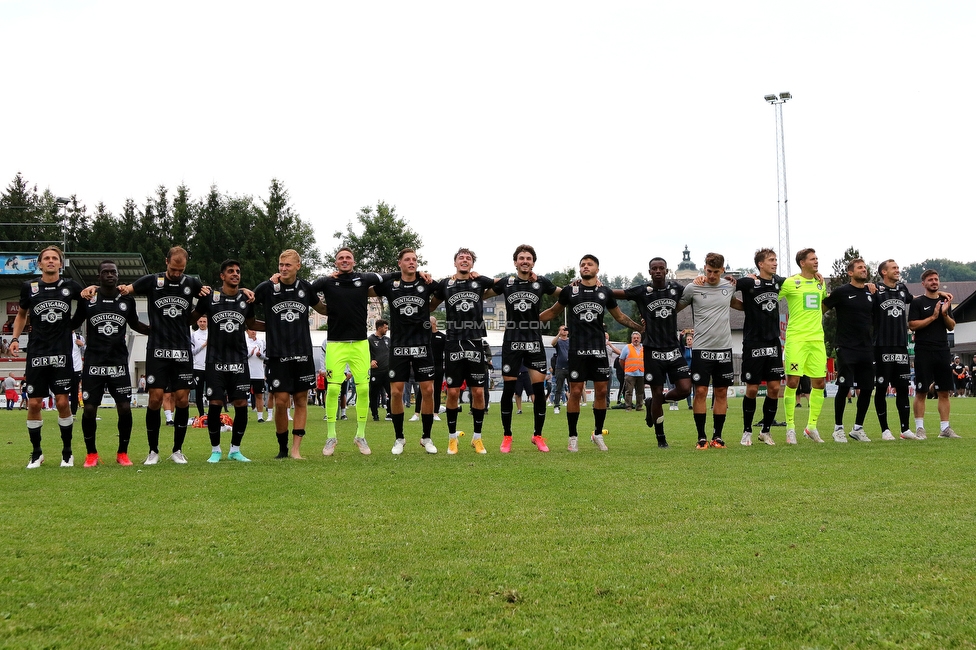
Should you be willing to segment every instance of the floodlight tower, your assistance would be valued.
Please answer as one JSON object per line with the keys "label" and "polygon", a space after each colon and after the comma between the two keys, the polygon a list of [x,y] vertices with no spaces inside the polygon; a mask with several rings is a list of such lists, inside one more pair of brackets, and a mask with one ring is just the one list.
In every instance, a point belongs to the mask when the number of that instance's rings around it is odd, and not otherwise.
{"label": "floodlight tower", "polygon": [[778,199],[778,234],[779,238],[777,256],[780,264],[787,263],[787,269],[792,268],[792,261],[790,257],[787,188],[786,178],[784,137],[782,105],[793,96],[788,92],[782,92],[778,94],[768,94],[764,96],[765,101],[773,105],[775,110],[777,153]]}

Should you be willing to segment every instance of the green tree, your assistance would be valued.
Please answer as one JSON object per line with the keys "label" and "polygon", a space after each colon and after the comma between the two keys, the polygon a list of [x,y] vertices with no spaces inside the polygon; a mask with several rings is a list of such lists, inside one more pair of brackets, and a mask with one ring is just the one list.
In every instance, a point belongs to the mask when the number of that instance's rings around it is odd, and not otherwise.
{"label": "green tree", "polygon": [[[345,232],[336,231],[334,235],[342,244],[330,254],[333,259],[339,247],[350,247],[360,268],[379,273],[396,272],[399,251],[408,247],[418,250],[422,247],[421,237],[411,229],[408,222],[397,215],[395,206],[390,206],[381,200],[375,207],[369,206],[362,207],[356,215],[356,221],[362,232],[358,233],[354,230],[352,221],[348,224]],[[425,264],[418,253],[418,265]]]}
{"label": "green tree", "polygon": [[[193,237],[195,224],[195,206],[192,201],[189,189],[184,183],[177,187],[172,206],[171,233],[171,240],[177,245],[186,246]],[[160,190],[166,191],[164,187],[160,185]]]}
{"label": "green tree", "polygon": [[11,251],[31,250],[37,247],[33,243],[37,238],[36,230],[32,226],[46,220],[36,185],[32,187],[19,171],[0,196],[0,223],[7,224],[2,226],[2,237],[4,250]]}
{"label": "green tree", "polygon": [[188,265],[189,272],[198,274],[205,284],[213,285],[217,280],[220,262],[225,258],[233,256],[232,248],[240,242],[224,235],[229,220],[224,200],[216,185],[212,185],[207,195],[199,205],[194,236],[190,244],[191,261]]}
{"label": "green tree", "polygon": [[91,250],[109,252],[122,250],[117,238],[119,227],[118,221],[108,209],[104,202],[99,202],[95,207],[92,217],[90,242]]}
{"label": "green tree", "polygon": [[92,220],[87,211],[87,206],[79,203],[77,195],[72,195],[64,211],[64,227],[65,247],[66,251],[93,251],[98,249],[93,247],[98,241],[92,239]]}
{"label": "green tree", "polygon": [[944,258],[933,259],[929,258],[918,264],[911,264],[901,269],[902,281],[906,282],[920,282],[922,272],[927,269],[933,269],[937,271],[942,282],[952,281],[969,281],[976,280],[976,262],[965,264]]}
{"label": "green tree", "polygon": [[261,205],[255,207],[255,221],[248,232],[246,245],[242,248],[242,257],[264,263],[258,265],[255,275],[264,280],[277,272],[278,257],[283,250],[294,249],[302,256],[302,267],[299,271],[299,277],[305,279],[311,277],[312,273],[323,267],[322,258],[315,241],[314,232],[310,224],[302,219],[291,206],[289,193],[282,183],[276,179],[272,179],[268,197],[262,200]]}

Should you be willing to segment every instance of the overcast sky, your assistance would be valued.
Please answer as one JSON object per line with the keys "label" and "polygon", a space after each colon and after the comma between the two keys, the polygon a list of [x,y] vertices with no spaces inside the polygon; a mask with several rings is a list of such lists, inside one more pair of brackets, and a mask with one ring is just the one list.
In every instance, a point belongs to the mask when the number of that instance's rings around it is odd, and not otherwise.
{"label": "overcast sky", "polygon": [[[273,176],[287,185],[298,213],[314,225],[321,250],[334,248],[333,231],[344,228],[360,207],[385,200],[422,235],[428,268],[437,275],[451,273],[453,252],[462,244],[475,250],[482,273],[510,269],[514,246],[530,242],[538,250],[540,273],[575,266],[582,253],[596,253],[609,276],[646,272],[649,257],[661,255],[675,268],[686,243],[699,267],[708,251],[722,252],[733,267],[749,266],[756,247],[777,246],[777,188],[774,110],[762,95],[788,90],[795,97],[784,106],[791,248],[816,247],[824,270],[852,244],[871,262],[894,257],[904,266],[931,257],[976,260],[971,192],[974,176],[974,11],[973,2],[756,2],[339,2],[145,2],[0,0],[0,58],[5,64],[0,180],[5,187],[17,172],[58,195],[76,194],[91,208],[101,199],[117,214],[128,196],[140,203],[161,183],[172,189],[184,181],[198,198],[214,183],[225,193],[264,195]],[[796,272],[781,260],[780,273]]]}

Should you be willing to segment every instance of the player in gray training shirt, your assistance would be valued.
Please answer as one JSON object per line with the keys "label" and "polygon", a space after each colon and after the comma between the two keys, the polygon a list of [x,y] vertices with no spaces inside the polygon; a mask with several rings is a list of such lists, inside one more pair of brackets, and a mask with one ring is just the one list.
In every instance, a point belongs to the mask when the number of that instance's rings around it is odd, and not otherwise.
{"label": "player in gray training shirt", "polygon": [[[699,284],[693,283],[686,286],[679,301],[678,311],[691,305],[694,319],[695,339],[690,370],[694,387],[693,411],[698,437],[697,449],[706,449],[710,446],[717,448],[725,448],[722,434],[727,412],[727,389],[733,383],[732,340],[730,322],[730,309],[736,287],[722,277],[725,265],[724,255],[710,253],[706,255],[704,283]],[[711,443],[707,437],[705,431],[707,408],[706,404],[709,382],[713,387],[714,393],[713,416],[714,427]]]}

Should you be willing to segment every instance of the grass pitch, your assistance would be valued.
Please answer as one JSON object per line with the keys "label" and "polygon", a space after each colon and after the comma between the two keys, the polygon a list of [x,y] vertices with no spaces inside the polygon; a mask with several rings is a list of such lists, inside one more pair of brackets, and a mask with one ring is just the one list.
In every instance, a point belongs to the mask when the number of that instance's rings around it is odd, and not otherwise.
{"label": "grass pitch", "polygon": [[[254,462],[210,464],[207,431],[191,428],[184,449],[190,465],[115,466],[115,411],[100,410],[99,447],[105,465],[86,471],[79,423],[75,428],[76,468],[60,469],[56,420],[45,412],[45,466],[25,471],[29,447],[22,411],[0,412],[0,515],[3,525],[0,559],[0,644],[4,647],[490,647],[973,647],[976,631],[973,457],[976,446],[976,399],[952,399],[953,426],[965,439],[939,440],[935,403],[929,401],[928,441],[881,442],[873,411],[866,421],[873,443],[784,445],[785,429],[774,429],[777,446],[740,447],[741,401],[731,400],[725,450],[696,451],[691,411],[664,411],[672,449],[659,451],[641,413],[609,412],[609,453],[600,453],[582,436],[578,455],[565,452],[565,414],[547,416],[548,455],[530,446],[531,413],[515,417],[515,443],[509,456],[498,453],[501,436],[497,404],[487,415],[485,433],[488,456],[478,456],[470,446],[470,415],[460,415],[461,453],[447,457],[446,422],[435,422],[434,439],[441,453],[429,457],[417,443],[421,424],[406,422],[407,451],[394,458],[392,424],[368,422],[367,435],[374,455],[361,457],[352,442],[356,422],[340,422],[337,455],[324,459],[324,410],[312,407],[302,461],[276,461],[273,425],[250,422],[243,450]],[[136,411],[131,457],[138,464],[145,456],[144,411]],[[829,433],[833,401],[827,400],[819,425]],[[160,446],[165,458],[173,430],[165,428]],[[589,406],[581,417],[581,431],[592,424]]]}

